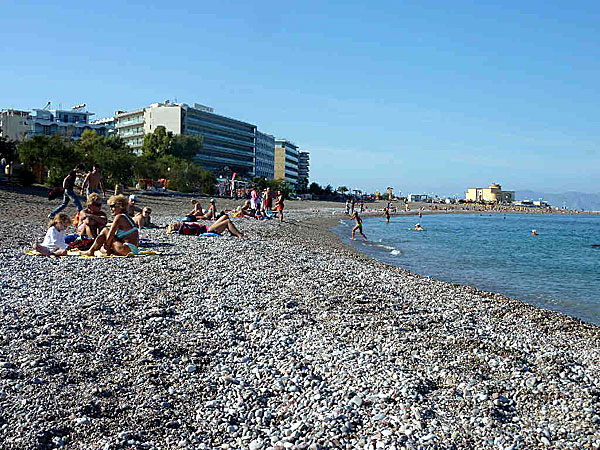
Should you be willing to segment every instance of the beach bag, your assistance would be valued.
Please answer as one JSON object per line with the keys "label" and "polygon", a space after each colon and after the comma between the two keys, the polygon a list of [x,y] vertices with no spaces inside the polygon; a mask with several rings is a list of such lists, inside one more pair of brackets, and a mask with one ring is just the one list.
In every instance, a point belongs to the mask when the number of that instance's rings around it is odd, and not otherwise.
{"label": "beach bag", "polygon": [[70,250],[77,249],[82,251],[89,250],[91,247],[94,241],[94,239],[86,236],[82,236],[77,239],[69,243],[67,248]]}
{"label": "beach bag", "polygon": [[53,188],[48,194],[48,200],[54,200],[64,195],[64,189],[61,187],[55,187],[57,188]]}

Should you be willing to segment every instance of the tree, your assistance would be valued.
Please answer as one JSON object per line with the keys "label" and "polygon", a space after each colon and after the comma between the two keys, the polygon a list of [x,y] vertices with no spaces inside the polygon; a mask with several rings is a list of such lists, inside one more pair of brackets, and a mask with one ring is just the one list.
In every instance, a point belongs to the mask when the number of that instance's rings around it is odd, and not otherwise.
{"label": "tree", "polygon": [[165,126],[157,126],[153,133],[144,135],[142,147],[143,154],[157,158],[169,154],[169,150],[173,136],[172,132],[167,132]]}
{"label": "tree", "polygon": [[172,137],[170,144],[167,149],[168,154],[184,159],[191,160],[197,155],[202,148],[203,140],[202,136],[194,135],[177,135]]}
{"label": "tree", "polygon": [[344,194],[349,191],[348,187],[347,187],[343,185],[344,186],[339,186],[336,190],[342,194]]}
{"label": "tree", "polygon": [[54,135],[50,137],[43,135],[37,135],[26,141],[21,142],[18,146],[19,158],[22,163],[30,170],[36,168],[48,170],[48,177],[46,183],[51,186],[56,186],[61,184],[63,179],[69,171],[81,161],[81,155],[70,140]]}
{"label": "tree", "polygon": [[134,171],[133,171],[135,156],[132,149],[126,145],[124,141],[118,137],[111,137],[99,136],[92,130],[85,130],[82,134],[81,139],[76,142],[75,145],[89,169],[94,165],[98,166],[109,184],[123,184],[127,185],[131,183]]}
{"label": "tree", "polygon": [[5,158],[9,163],[18,157],[17,142],[7,138],[0,136],[0,158]]}
{"label": "tree", "polygon": [[309,187],[308,190],[312,195],[318,196],[322,195],[323,191],[323,190],[319,184],[315,182],[312,182]]}

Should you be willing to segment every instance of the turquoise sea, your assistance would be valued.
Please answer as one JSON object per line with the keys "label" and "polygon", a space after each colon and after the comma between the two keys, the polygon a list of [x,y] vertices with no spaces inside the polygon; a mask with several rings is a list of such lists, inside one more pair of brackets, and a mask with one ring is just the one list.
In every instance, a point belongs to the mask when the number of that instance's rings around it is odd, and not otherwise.
{"label": "turquoise sea", "polygon": [[[558,311],[600,325],[600,215],[479,214],[424,215],[421,219],[415,216],[393,216],[388,225],[382,217],[363,218],[364,232],[371,241],[366,244],[358,234],[354,242],[349,241],[352,222],[345,220],[332,229],[346,241],[371,257],[415,273],[450,282],[465,284],[519,299],[541,307]],[[411,231],[416,222],[420,222],[427,231]],[[531,229],[537,229],[539,236],[531,236]]]}

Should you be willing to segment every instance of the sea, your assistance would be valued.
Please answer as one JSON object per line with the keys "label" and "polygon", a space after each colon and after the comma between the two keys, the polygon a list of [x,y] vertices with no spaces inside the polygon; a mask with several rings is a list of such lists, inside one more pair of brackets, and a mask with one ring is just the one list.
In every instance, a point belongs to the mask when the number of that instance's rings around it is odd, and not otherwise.
{"label": "sea", "polygon": [[[386,223],[383,217],[363,217],[364,232],[369,239],[368,243],[357,233],[355,241],[350,241],[350,230],[354,223],[344,219],[332,229],[345,241],[370,257],[418,274],[449,282],[470,285],[479,289],[503,294],[543,308],[554,310],[600,325],[600,215],[553,214],[482,213],[478,214],[435,214],[418,216],[392,216],[390,223]],[[425,231],[412,231],[417,221],[424,227]],[[535,228],[537,236],[530,234]]]}

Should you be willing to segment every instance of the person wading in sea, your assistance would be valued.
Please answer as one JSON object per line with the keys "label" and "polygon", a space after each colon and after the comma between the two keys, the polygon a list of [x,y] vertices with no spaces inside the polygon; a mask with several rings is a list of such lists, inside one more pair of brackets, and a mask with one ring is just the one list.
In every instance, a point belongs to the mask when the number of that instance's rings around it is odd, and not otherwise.
{"label": "person wading in sea", "polygon": [[355,232],[357,229],[359,233],[364,237],[365,241],[369,240],[363,232],[362,220],[359,215],[357,211],[355,211],[350,218],[351,220],[355,220],[355,226],[352,228],[351,233],[351,240],[355,240]]}

